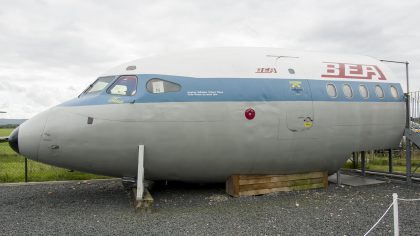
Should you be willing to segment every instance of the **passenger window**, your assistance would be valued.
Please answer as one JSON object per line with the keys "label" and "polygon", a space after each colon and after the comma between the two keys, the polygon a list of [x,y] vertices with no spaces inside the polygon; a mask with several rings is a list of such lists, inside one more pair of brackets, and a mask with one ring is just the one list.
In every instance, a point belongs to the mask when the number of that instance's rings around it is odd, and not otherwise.
{"label": "passenger window", "polygon": [[394,86],[390,86],[390,91],[393,98],[397,99],[399,95],[398,92],[398,91]]}
{"label": "passenger window", "polygon": [[375,92],[378,98],[384,98],[384,92],[381,86],[377,85],[376,84],[375,91]]}
{"label": "passenger window", "polygon": [[136,94],[137,86],[137,77],[132,75],[128,76],[120,76],[114,84],[108,89],[108,93],[114,95],[132,96]]}
{"label": "passenger window", "polygon": [[343,92],[346,98],[352,98],[353,96],[353,94],[351,86],[348,84],[344,84],[342,90],[343,88]]}
{"label": "passenger window", "polygon": [[335,85],[331,84],[327,84],[327,93],[330,97],[334,98],[337,97],[337,91]]}
{"label": "passenger window", "polygon": [[366,99],[369,97],[369,93],[367,87],[364,85],[360,85],[359,88],[359,92],[362,97]]}
{"label": "passenger window", "polygon": [[158,78],[155,78],[151,79],[147,82],[146,87],[147,91],[151,93],[162,93],[173,92],[177,92],[181,90],[181,86],[179,84],[164,80]]}

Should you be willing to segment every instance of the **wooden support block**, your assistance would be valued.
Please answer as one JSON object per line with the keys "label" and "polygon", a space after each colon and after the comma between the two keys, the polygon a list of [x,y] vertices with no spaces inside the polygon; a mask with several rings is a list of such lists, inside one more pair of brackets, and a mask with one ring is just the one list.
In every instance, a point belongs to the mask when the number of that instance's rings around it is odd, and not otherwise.
{"label": "wooden support block", "polygon": [[236,197],[243,196],[260,195],[274,192],[302,190],[320,188],[328,188],[328,172],[312,172],[310,173],[305,173],[285,175],[231,175],[226,182],[226,192],[230,195]]}
{"label": "wooden support block", "polygon": [[135,189],[134,187],[131,192],[131,195],[133,200],[135,211],[136,212],[151,212],[153,205],[154,199],[146,187],[144,190],[144,192],[142,198],[139,200],[137,200],[137,195],[136,197],[137,191],[136,187]]}
{"label": "wooden support block", "polygon": [[329,172],[325,171],[323,173],[323,186],[326,190],[328,187],[328,173]]}
{"label": "wooden support block", "polygon": [[230,195],[236,197],[240,196],[239,195],[239,175],[231,175],[226,182],[226,192]]}

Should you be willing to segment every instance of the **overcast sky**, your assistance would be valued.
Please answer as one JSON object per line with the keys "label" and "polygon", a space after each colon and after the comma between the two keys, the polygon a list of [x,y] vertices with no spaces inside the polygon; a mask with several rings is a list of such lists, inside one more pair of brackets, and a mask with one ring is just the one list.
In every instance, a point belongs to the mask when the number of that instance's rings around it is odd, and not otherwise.
{"label": "overcast sky", "polygon": [[[142,57],[193,48],[228,46],[258,46],[340,53],[362,54],[384,59],[410,61],[411,91],[420,90],[420,29],[420,1],[360,0],[343,1],[333,0],[304,1],[290,0],[263,1],[259,0],[225,1],[209,0],[205,1],[191,0],[144,1],[66,0],[57,1],[39,0],[0,0],[0,111],[7,111],[7,114],[0,114],[0,118],[29,118],[39,112],[76,96],[100,74],[116,65]],[[395,74],[404,81],[403,66],[393,66]]]}

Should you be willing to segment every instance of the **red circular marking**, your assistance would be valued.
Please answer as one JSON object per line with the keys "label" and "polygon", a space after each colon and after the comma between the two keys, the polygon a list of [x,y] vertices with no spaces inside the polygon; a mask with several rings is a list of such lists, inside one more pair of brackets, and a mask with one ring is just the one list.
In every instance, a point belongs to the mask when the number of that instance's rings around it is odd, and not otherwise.
{"label": "red circular marking", "polygon": [[249,120],[250,120],[254,119],[256,114],[255,112],[256,111],[251,108],[250,108],[246,110],[245,113],[245,117]]}

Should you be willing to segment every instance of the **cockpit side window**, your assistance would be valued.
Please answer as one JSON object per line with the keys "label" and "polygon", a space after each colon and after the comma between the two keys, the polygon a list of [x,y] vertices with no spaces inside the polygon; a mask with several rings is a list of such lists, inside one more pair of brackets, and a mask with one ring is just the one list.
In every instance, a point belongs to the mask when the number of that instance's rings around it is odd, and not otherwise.
{"label": "cockpit side window", "polygon": [[137,77],[133,75],[128,75],[126,76],[120,76],[108,90],[107,92],[110,94],[114,95],[131,96],[135,95],[137,91]]}
{"label": "cockpit side window", "polygon": [[156,94],[158,93],[177,92],[181,90],[181,85],[180,85],[176,83],[164,80],[157,78],[153,78],[148,81],[146,85],[146,88],[148,92]]}

